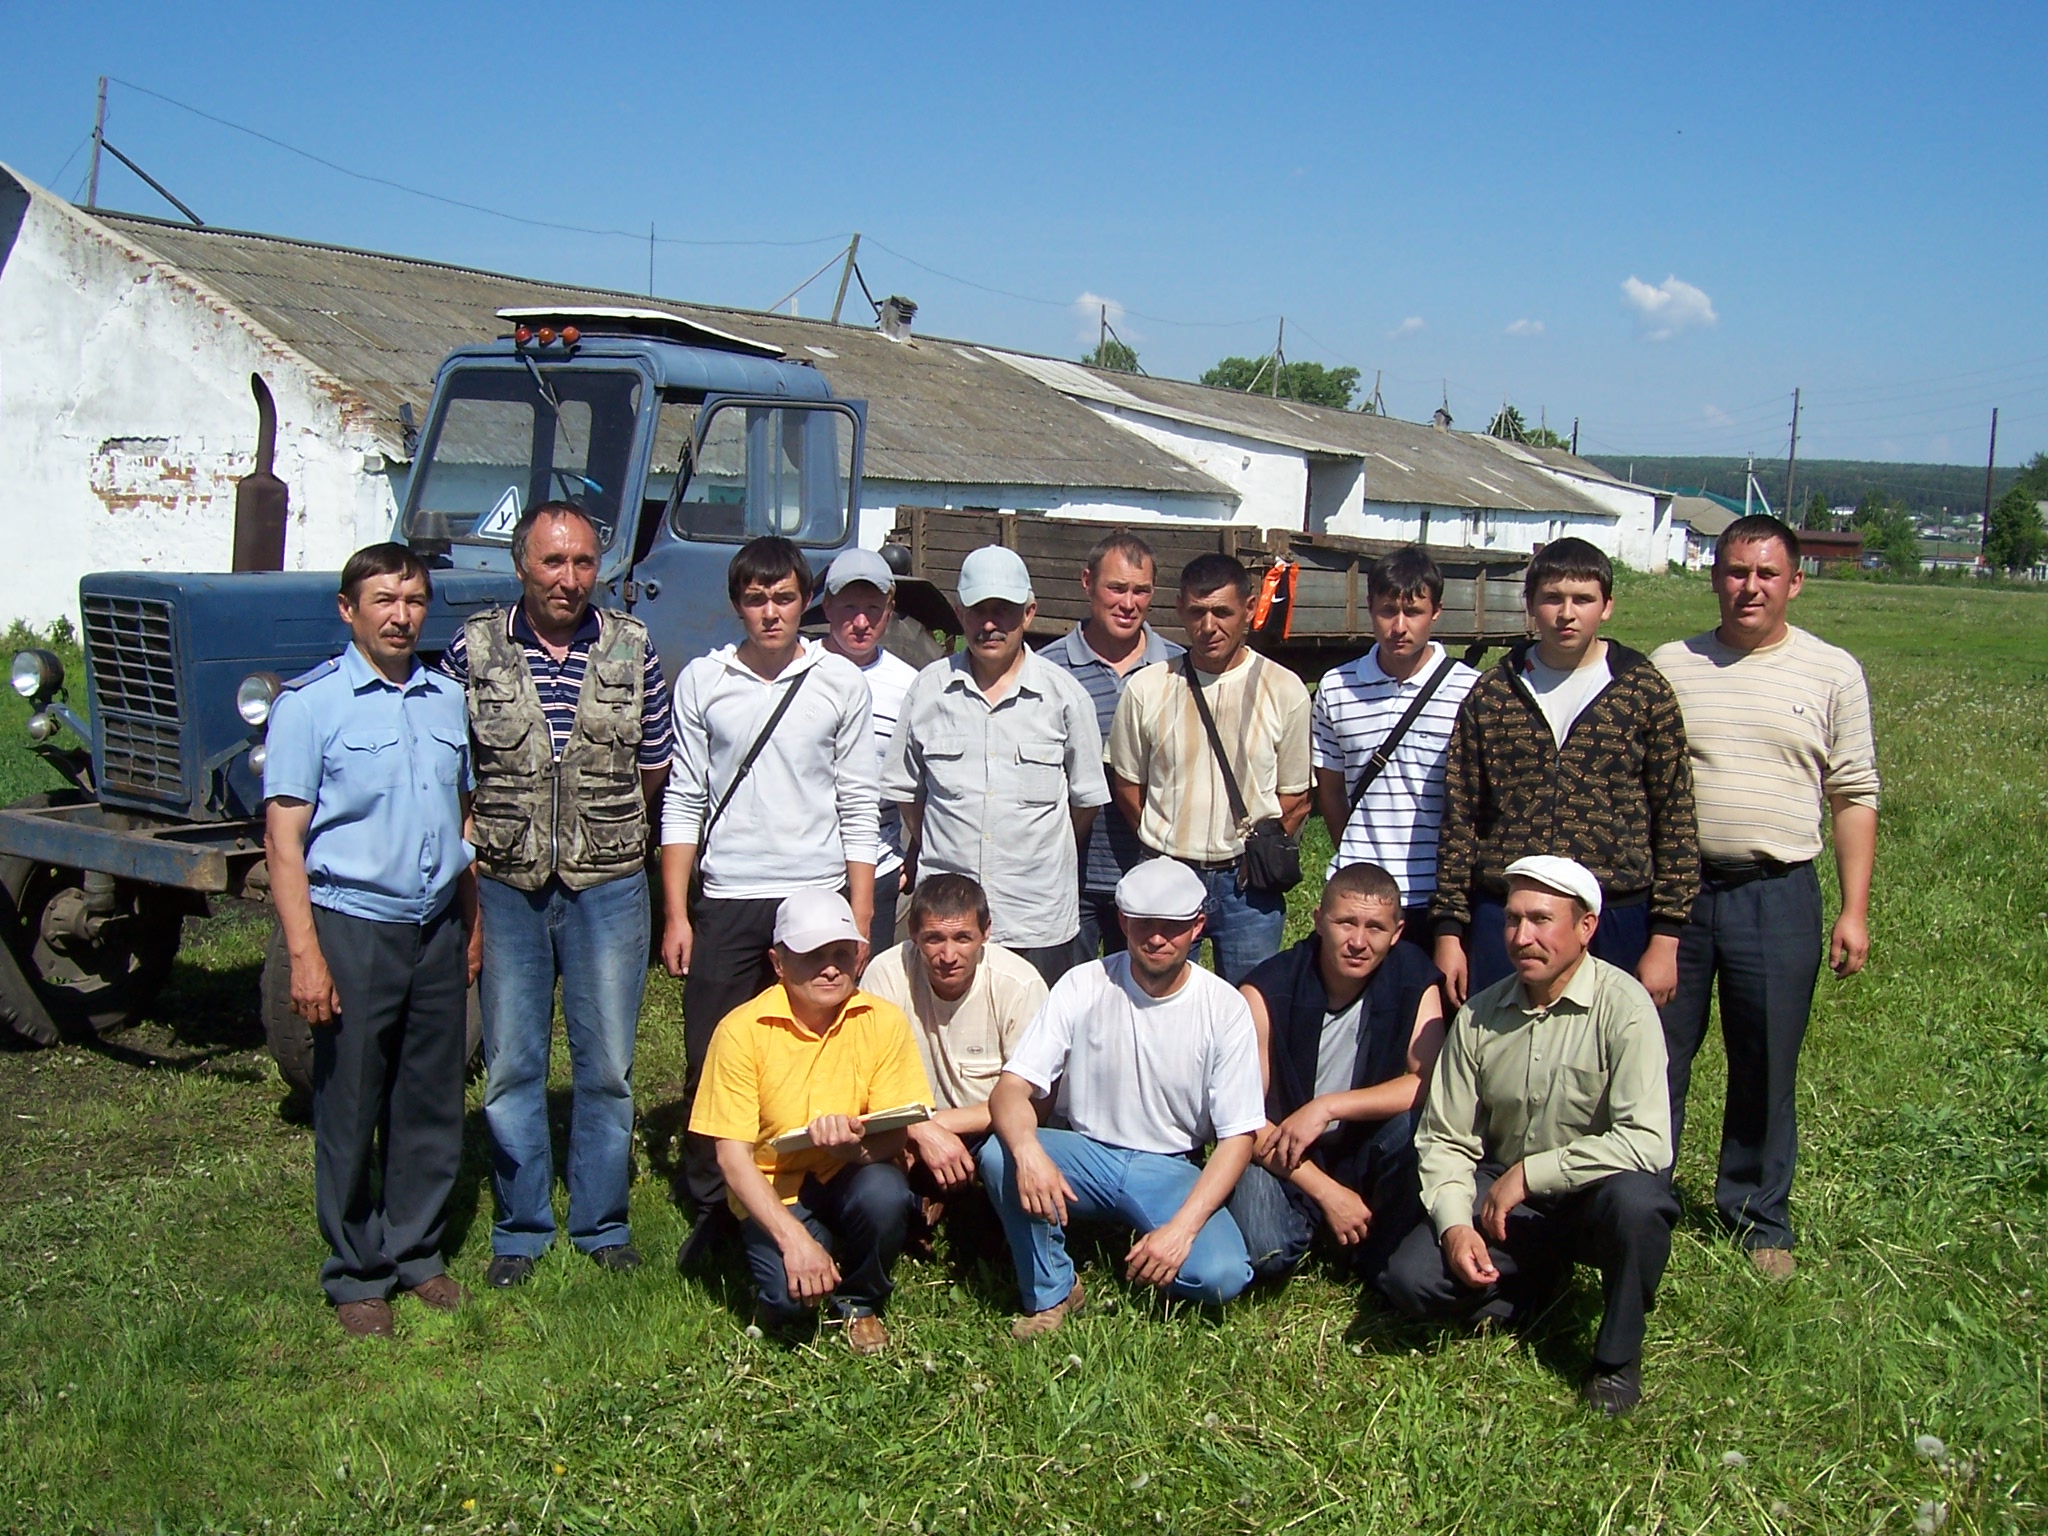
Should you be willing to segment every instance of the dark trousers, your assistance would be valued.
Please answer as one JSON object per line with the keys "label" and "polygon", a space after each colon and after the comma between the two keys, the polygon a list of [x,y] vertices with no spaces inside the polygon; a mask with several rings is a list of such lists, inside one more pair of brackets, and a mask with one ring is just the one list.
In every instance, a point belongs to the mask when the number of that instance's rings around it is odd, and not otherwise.
{"label": "dark trousers", "polygon": [[[842,1168],[828,1183],[806,1176],[795,1204],[785,1207],[833,1257],[842,1277],[830,1301],[841,1316],[880,1311],[892,1289],[891,1271],[901,1252],[917,1203],[902,1169],[892,1162]],[[742,1245],[764,1321],[786,1326],[810,1317],[811,1308],[791,1297],[781,1249],[767,1229],[748,1217],[741,1224]]]}
{"label": "dark trousers", "polygon": [[[1411,1230],[1377,1283],[1393,1306],[1411,1317],[1522,1320],[1539,1310],[1567,1279],[1575,1262],[1597,1267],[1603,1276],[1604,1310],[1592,1357],[1598,1367],[1619,1368],[1640,1358],[1645,1322],[1668,1258],[1678,1205],[1662,1173],[1620,1172],[1566,1195],[1531,1198],[1508,1215],[1506,1243],[1486,1242],[1499,1281],[1482,1289],[1468,1288],[1448,1272],[1433,1224],[1426,1220]],[[1477,1170],[1476,1189],[1480,1203],[1502,1169],[1489,1165]]]}
{"label": "dark trousers", "polygon": [[452,905],[425,926],[375,922],[313,907],[315,931],[342,1005],[337,1022],[314,1028],[313,1100],[317,1219],[331,1252],[321,1269],[322,1286],[334,1304],[384,1297],[442,1274],[446,1205],[455,1183],[462,1151],[467,1017],[466,932]]}
{"label": "dark trousers", "polygon": [[[1479,897],[1472,902],[1472,919],[1466,934],[1470,994],[1474,994],[1514,973],[1505,942],[1505,902]],[[1633,975],[1650,938],[1648,903],[1639,901],[1604,907],[1590,948],[1591,954]]]}
{"label": "dark trousers", "polygon": [[1085,959],[1081,940],[1077,937],[1060,944],[1036,947],[1009,946],[1016,955],[1032,965],[1049,987]]}
{"label": "dark trousers", "polygon": [[[769,956],[780,898],[734,899],[699,896],[690,913],[694,938],[690,970],[684,984],[686,1071],[684,1087],[684,1116],[686,1125],[695,1100],[712,1035],[725,1015],[767,989],[776,980]],[[724,1204],[725,1184],[717,1165],[714,1140],[692,1133],[686,1135],[683,1156],[684,1179],[689,1198],[699,1214],[715,1211]]]}
{"label": "dark trousers", "polygon": [[1682,1132],[1693,1059],[1704,1040],[1716,980],[1727,1063],[1727,1084],[1715,1195],[1716,1208],[1747,1247],[1792,1247],[1789,1201],[1796,1156],[1796,1069],[1823,952],[1823,902],[1816,872],[1806,863],[1777,878],[1759,879],[1731,887],[1707,883],[1696,899],[1679,945],[1677,992],[1661,1013],[1667,1045],[1674,1150]]}
{"label": "dark trousers", "polygon": [[1404,924],[1401,941],[1415,946],[1434,963],[1434,935],[1430,915],[1430,904],[1425,900],[1421,905],[1403,907]]}
{"label": "dark trousers", "polygon": [[869,930],[870,955],[878,958],[896,944],[897,915],[901,893],[899,886],[900,868],[877,875],[874,885],[873,916]]}
{"label": "dark trousers", "polygon": [[1124,951],[1128,946],[1119,922],[1114,891],[1099,891],[1084,888],[1080,893],[1080,929],[1078,940],[1082,962]]}
{"label": "dark trousers", "polygon": [[[1372,1280],[1384,1267],[1395,1248],[1422,1215],[1413,1135],[1416,1113],[1411,1110],[1384,1120],[1374,1133],[1363,1166],[1363,1183],[1358,1190],[1372,1214],[1366,1242],[1355,1247],[1339,1248],[1330,1240],[1330,1251],[1362,1280]],[[1321,1207],[1296,1185],[1253,1164],[1241,1177],[1226,1207],[1243,1235],[1255,1281],[1275,1281],[1289,1276],[1304,1260],[1326,1230]]]}

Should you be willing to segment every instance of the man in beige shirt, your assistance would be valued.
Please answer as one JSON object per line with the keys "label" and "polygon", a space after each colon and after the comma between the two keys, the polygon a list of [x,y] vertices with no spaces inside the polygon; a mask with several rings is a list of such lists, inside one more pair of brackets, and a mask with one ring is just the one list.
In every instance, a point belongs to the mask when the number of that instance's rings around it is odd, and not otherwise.
{"label": "man in beige shirt", "polygon": [[1678,698],[1690,753],[1702,870],[1701,887],[1679,942],[1677,991],[1664,1009],[1675,1149],[1683,1126],[1692,1060],[1704,1039],[1717,982],[1728,1074],[1715,1195],[1716,1207],[1763,1275],[1782,1280],[1794,1273],[1789,1203],[1796,1153],[1796,1069],[1823,953],[1823,899],[1813,862],[1823,849],[1823,822],[1830,819],[1842,901],[1825,956],[1838,977],[1860,971],[1870,950],[1867,918],[1875,851],[1879,781],[1867,686],[1853,656],[1788,623],[1787,609],[1802,587],[1798,534],[1774,517],[1751,516],[1732,522],[1717,541],[1713,583],[1722,614],[1718,629],[1659,648],[1652,657]]}
{"label": "man in beige shirt", "polygon": [[[1243,565],[1229,556],[1208,553],[1189,563],[1182,572],[1177,611],[1190,648],[1182,658],[1147,666],[1132,678],[1118,704],[1108,743],[1111,799],[1149,852],[1185,862],[1201,876],[1208,891],[1204,932],[1213,945],[1216,970],[1234,986],[1279,949],[1285,922],[1284,892],[1245,889],[1238,872],[1249,828],[1275,818],[1289,835],[1297,834],[1311,807],[1311,696],[1295,674],[1249,650],[1251,576]],[[1188,666],[1194,667],[1244,805],[1242,823],[1232,809],[1228,786],[1189,685]]]}
{"label": "man in beige shirt", "polygon": [[1655,1006],[1638,980],[1587,952],[1600,916],[1600,884],[1581,864],[1552,856],[1533,856],[1507,866],[1506,945],[1516,973],[1474,995],[1458,1013],[1438,1058],[1416,1139],[1422,1201],[1429,1218],[1405,1238],[1378,1283],[1390,1301],[1407,1315],[1519,1321],[1542,1308],[1579,1262],[1602,1270],[1605,1306],[1583,1395],[1589,1406],[1610,1414],[1626,1413],[1641,1399],[1640,1357],[1646,1317],[1665,1267],[1678,1206],[1663,1175],[1671,1160],[1665,1046]]}
{"label": "man in beige shirt", "polygon": [[989,939],[991,912],[981,885],[958,873],[927,876],[915,889],[908,911],[909,939],[876,958],[861,979],[864,990],[900,1008],[907,1017],[936,1096],[932,1119],[910,1128],[907,1153],[911,1186],[922,1199],[927,1230],[951,1210],[953,1247],[983,1249],[1000,1237],[993,1223],[971,1220],[986,1213],[986,1202],[974,1197],[977,1152],[991,1130],[987,1101],[1009,1054],[1048,996],[1047,986],[1031,963]]}

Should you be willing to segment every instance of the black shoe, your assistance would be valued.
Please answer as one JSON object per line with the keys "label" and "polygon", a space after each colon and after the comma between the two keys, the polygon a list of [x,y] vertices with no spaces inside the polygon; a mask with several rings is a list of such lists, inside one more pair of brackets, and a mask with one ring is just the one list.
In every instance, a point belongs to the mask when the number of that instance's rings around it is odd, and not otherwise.
{"label": "black shoe", "polygon": [[700,1211],[690,1232],[678,1250],[677,1267],[680,1272],[688,1273],[707,1264],[719,1246],[737,1237],[739,1223],[723,1202]]}
{"label": "black shoe", "polygon": [[486,1271],[486,1282],[491,1288],[508,1289],[523,1284],[529,1279],[536,1265],[536,1260],[532,1256],[503,1254],[493,1256]]}
{"label": "black shoe", "polygon": [[1640,1362],[1631,1362],[1626,1365],[1611,1369],[1595,1364],[1584,1382],[1581,1395],[1587,1406],[1610,1416],[1620,1416],[1633,1410],[1642,1399]]}
{"label": "black shoe", "polygon": [[601,1268],[614,1273],[623,1273],[635,1270],[642,1266],[642,1256],[631,1244],[617,1244],[591,1251],[589,1255],[592,1262]]}

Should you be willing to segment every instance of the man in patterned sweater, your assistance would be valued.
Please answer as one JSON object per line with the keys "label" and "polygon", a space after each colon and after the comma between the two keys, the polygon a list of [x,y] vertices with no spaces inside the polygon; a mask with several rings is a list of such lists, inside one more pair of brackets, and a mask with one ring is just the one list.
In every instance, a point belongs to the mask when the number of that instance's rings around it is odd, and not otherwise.
{"label": "man in patterned sweater", "polygon": [[1473,687],[1460,712],[1448,759],[1437,885],[1432,904],[1436,962],[1453,1006],[1512,973],[1503,930],[1507,866],[1525,855],[1568,856],[1592,871],[1601,886],[1605,914],[1591,945],[1595,956],[1636,976],[1661,1007],[1676,989],[1678,942],[1700,882],[1691,777],[1683,720],[1671,686],[1643,654],[1598,636],[1612,612],[1612,567],[1607,557],[1583,539],[1553,541],[1533,558],[1525,578],[1525,601],[1539,637],[1516,646]]}

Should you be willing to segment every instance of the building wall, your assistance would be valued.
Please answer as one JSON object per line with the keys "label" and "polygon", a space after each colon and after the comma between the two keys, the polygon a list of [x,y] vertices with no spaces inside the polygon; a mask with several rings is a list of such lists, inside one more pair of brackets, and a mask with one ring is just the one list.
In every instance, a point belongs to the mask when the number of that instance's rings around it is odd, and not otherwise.
{"label": "building wall", "polygon": [[1231,521],[1260,527],[1302,531],[1310,510],[1310,466],[1301,450],[1082,398],[1081,403],[1236,490],[1240,499]]}
{"label": "building wall", "polygon": [[1623,564],[1638,570],[1663,571],[1670,559],[1682,557],[1682,549],[1673,545],[1669,496],[1659,497],[1653,490],[1616,485],[1601,479],[1583,478],[1545,464],[1543,470],[1589,500],[1617,514],[1612,546],[1605,551]]}
{"label": "building wall", "polygon": [[1031,511],[1112,523],[1140,523],[1170,519],[1229,522],[1236,508],[1216,497],[1085,488],[939,484],[863,478],[859,539],[864,548],[878,548],[886,542],[898,507],[989,508],[1006,512]]}
{"label": "building wall", "polygon": [[1613,520],[1504,509],[1483,509],[1369,501],[1359,514],[1332,521],[1328,532],[1356,538],[1529,553],[1541,545],[1566,536],[1581,536],[1612,555],[1614,540]]}
{"label": "building wall", "polygon": [[235,480],[253,467],[257,421],[249,377],[261,372],[276,398],[279,422],[275,469],[291,492],[285,563],[293,569],[337,569],[352,549],[388,534],[395,510],[382,456],[365,426],[352,419],[337,392],[292,354],[200,289],[69,208],[0,176],[0,464],[0,535],[10,555],[0,570],[0,624],[19,617],[41,626],[61,616],[76,622],[78,579],[93,570],[226,570],[231,554]]}

